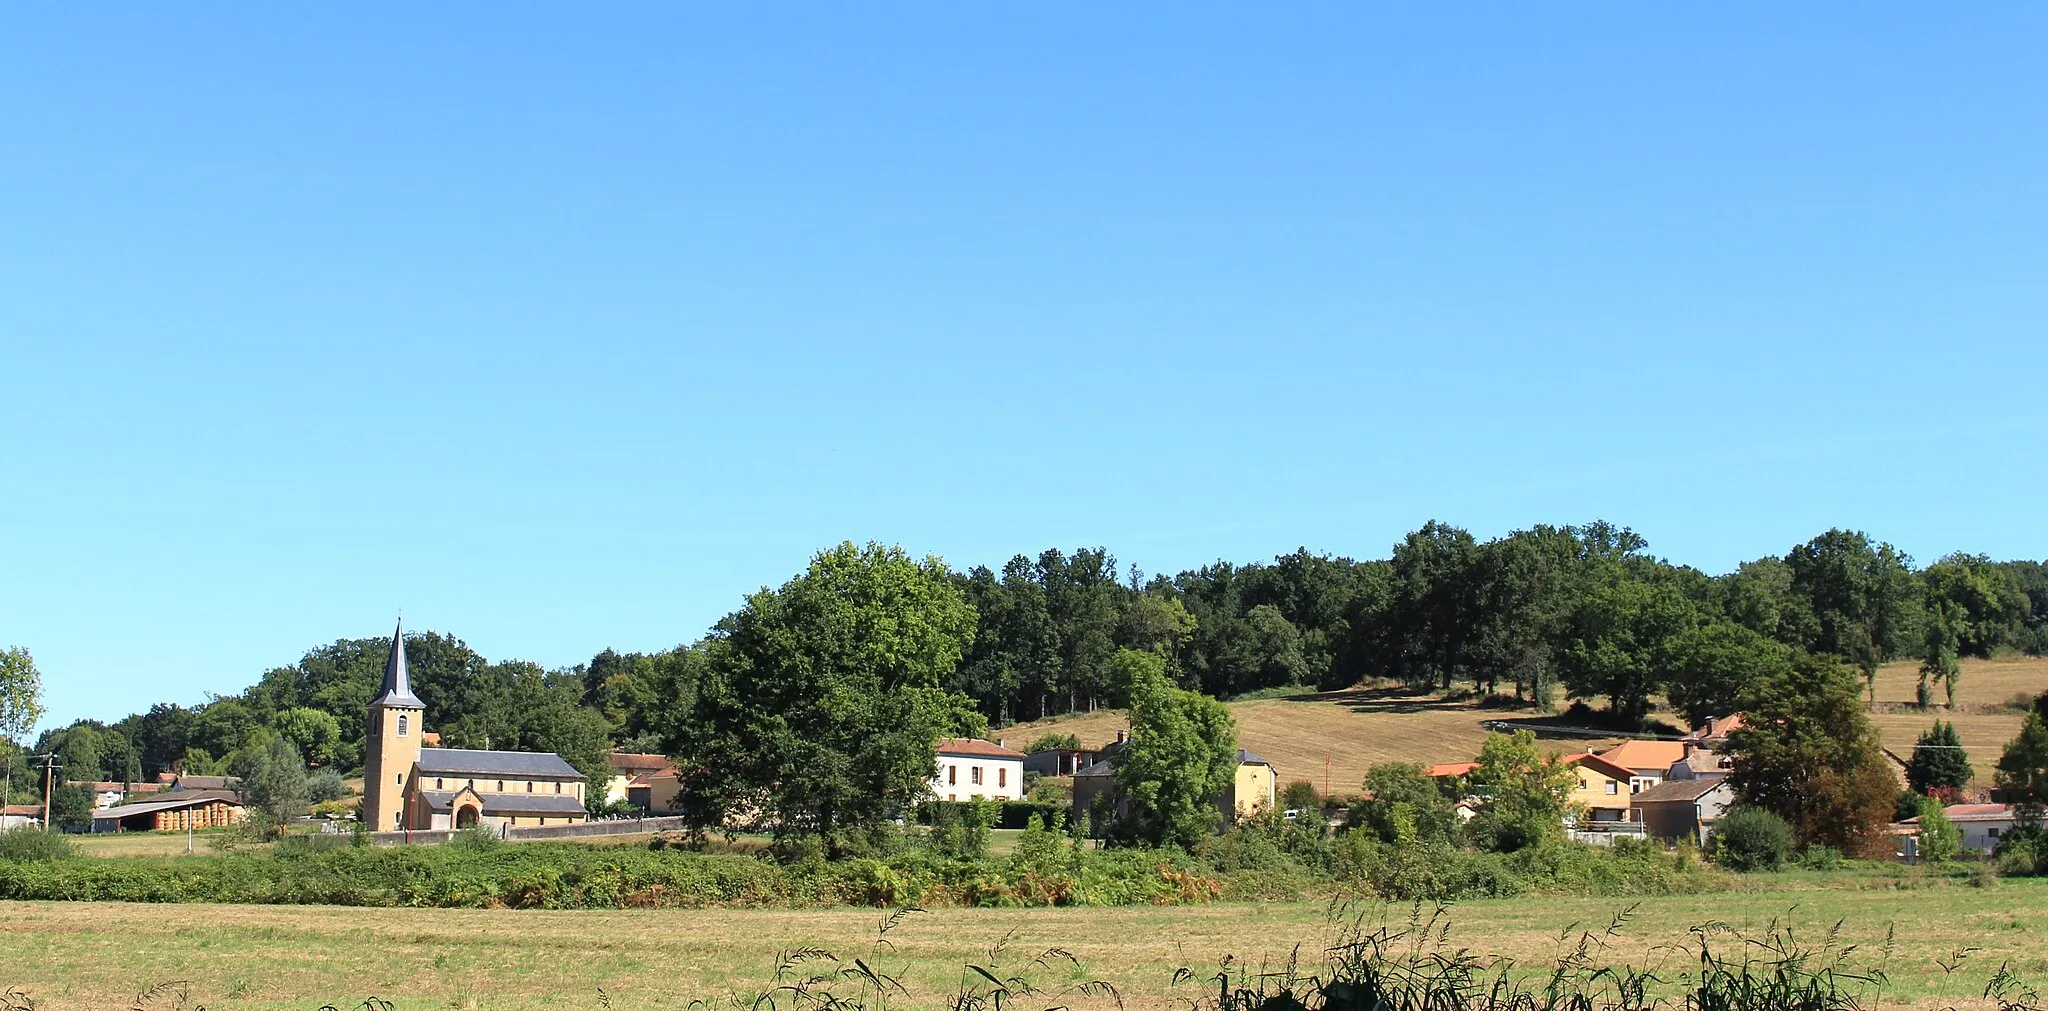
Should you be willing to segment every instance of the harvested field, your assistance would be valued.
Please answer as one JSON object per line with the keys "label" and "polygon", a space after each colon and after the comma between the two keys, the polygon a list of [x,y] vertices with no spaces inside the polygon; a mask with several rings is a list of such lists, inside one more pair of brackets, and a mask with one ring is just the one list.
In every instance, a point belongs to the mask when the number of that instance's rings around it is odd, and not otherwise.
{"label": "harvested field", "polygon": [[[1205,980],[1227,952],[1252,965],[1279,966],[1298,941],[1308,963],[1334,932],[1325,907],[1313,904],[1067,910],[949,910],[907,917],[878,952],[874,944],[881,911],[558,912],[491,910],[366,910],[346,908],[0,903],[0,991],[15,986],[51,1008],[125,1010],[153,984],[182,979],[191,1006],[227,1011],[355,1006],[369,995],[391,1000],[399,1011],[456,1008],[514,1011],[599,1008],[640,1009],[676,1008],[767,987],[779,952],[812,944],[902,976],[914,997],[891,1006],[934,1007],[965,980],[967,963],[989,964],[991,947],[1010,937],[998,960],[1015,969],[1051,945],[1070,949],[1083,965],[1033,974],[1053,990],[1089,978],[1110,979],[1133,1010],[1185,1007],[1189,990],[1168,985],[1175,967],[1188,966]],[[1933,880],[1899,891],[1911,879],[1762,875],[1753,892],[1646,899],[1605,960],[1675,960],[1681,955],[1653,947],[1683,940],[1687,926],[1715,920],[1753,929],[1786,915],[1813,944],[1840,918],[1846,939],[1874,952],[1891,922],[1899,924],[1899,948],[1890,965],[1894,1004],[1973,1007],[1982,982],[2002,960],[2035,981],[2048,974],[2048,881],[2012,881],[1987,891]],[[1628,899],[1550,899],[1471,902],[1451,910],[1452,942],[1538,964],[1557,955],[1560,930],[1601,929]],[[1932,960],[1962,947],[1976,947],[1964,971],[1946,978]],[[1405,922],[1407,907],[1371,914]],[[171,1009],[176,997],[168,994],[144,1007]],[[1112,1005],[1068,998],[1077,1009]]]}
{"label": "harvested field", "polygon": [[1915,704],[1918,675],[1918,661],[1896,662],[1880,668],[1876,682],[1877,712],[1871,717],[1886,747],[1902,757],[1909,757],[1914,741],[1938,719],[1953,722],[1975,770],[1978,787],[1989,788],[1993,769],[2004,746],[2017,734],[2025,717],[2010,704],[2019,696],[2031,697],[2048,690],[2048,658],[2027,657],[2010,660],[1963,660],[1954,712],[1939,705],[1923,711]]}
{"label": "harvested field", "polygon": [[[1526,721],[1541,737],[1551,732],[1533,722],[1531,710],[1481,706],[1472,701],[1449,701],[1396,688],[1321,693],[1229,703],[1239,726],[1239,745],[1274,764],[1280,785],[1306,779],[1326,793],[1353,794],[1360,790],[1366,770],[1375,763],[1400,760],[1422,764],[1468,760],[1477,754],[1487,733],[1482,724],[1491,720]],[[1129,726],[1122,710],[1106,710],[1006,728],[999,733],[1013,746],[1023,747],[1042,732],[1072,733],[1091,749],[1114,740],[1116,731]],[[1556,736],[1554,747],[1578,751],[1602,743],[1598,740]]]}

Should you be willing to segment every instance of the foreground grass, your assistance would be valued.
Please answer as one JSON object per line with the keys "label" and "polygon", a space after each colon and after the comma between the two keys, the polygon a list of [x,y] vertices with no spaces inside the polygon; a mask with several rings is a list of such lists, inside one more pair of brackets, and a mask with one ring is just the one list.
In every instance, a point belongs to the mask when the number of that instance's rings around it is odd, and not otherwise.
{"label": "foreground grass", "polygon": [[[402,1011],[451,1008],[496,1011],[604,1008],[599,989],[619,1009],[684,1008],[693,1000],[756,992],[770,985],[779,952],[813,944],[903,975],[915,998],[895,1006],[926,1007],[955,990],[968,963],[989,964],[991,947],[1009,941],[997,959],[1016,967],[1050,946],[1066,948],[1083,964],[1035,975],[1040,985],[1108,978],[1131,1009],[1182,1007],[1195,990],[1168,985],[1182,965],[1207,979],[1226,953],[1249,965],[1282,965],[1298,942],[1310,964],[1333,933],[1328,907],[1311,903],[1102,909],[948,909],[904,918],[878,952],[874,942],[883,914],[864,910],[541,911],[28,903],[0,903],[0,990],[16,986],[52,1009],[128,1009],[153,984],[183,979],[188,1004],[221,1011],[347,1007],[375,994]],[[1891,924],[1897,927],[1889,1004],[1975,1007],[1985,977],[2004,961],[2039,985],[2048,981],[2048,881],[2008,881],[1989,889],[1898,879],[1758,876],[1740,892],[1643,900],[1604,959],[1678,968],[1683,955],[1668,947],[1694,925],[1717,921],[1756,931],[1780,917],[1816,943],[1834,921],[1871,957]],[[1627,900],[1542,898],[1469,902],[1453,907],[1451,943],[1533,964],[1555,958],[1563,931],[1603,928]],[[1968,947],[1963,969],[1949,977],[1935,962]],[[177,1006],[174,990],[143,1006],[163,1010]],[[1076,1009],[1112,1004],[1069,998]],[[1398,922],[1410,914],[1403,906],[1385,913]]]}

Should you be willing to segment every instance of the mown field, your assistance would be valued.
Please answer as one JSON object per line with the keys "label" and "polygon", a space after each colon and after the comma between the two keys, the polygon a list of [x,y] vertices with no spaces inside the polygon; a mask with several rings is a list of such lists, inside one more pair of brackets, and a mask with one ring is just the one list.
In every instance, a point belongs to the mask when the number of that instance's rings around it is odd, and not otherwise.
{"label": "mown field", "polygon": [[[1472,701],[1448,702],[1399,690],[1311,693],[1291,698],[1234,702],[1229,705],[1238,722],[1240,744],[1274,764],[1282,783],[1303,779],[1340,794],[1357,792],[1369,767],[1381,761],[1405,761],[1428,764],[1472,759],[1484,740],[1486,720],[1531,720],[1530,712],[1482,707]],[[1899,662],[1882,667],[1876,684],[1880,712],[1872,716],[1886,747],[1906,756],[1917,738],[1936,718],[1954,720],[1980,778],[1987,782],[2001,747],[2017,733],[2023,717],[2004,706],[2017,695],[2048,691],[2048,657],[1998,661],[1964,660],[1956,711],[1895,711],[1914,702],[1918,662]],[[1013,747],[1023,747],[1042,732],[1074,733],[1086,747],[1101,746],[1129,725],[1122,710],[1107,710],[1007,728],[999,732]],[[1614,740],[1555,737],[1550,746],[1569,750],[1597,749]],[[1672,714],[1660,713],[1662,720],[1681,722]]]}
{"label": "mown field", "polygon": [[[1112,980],[1130,1009],[1182,1008],[1196,985],[1170,986],[1175,969],[1185,966],[1205,980],[1227,954],[1246,967],[1280,966],[1298,942],[1310,963],[1336,931],[1327,906],[1294,904],[1107,909],[947,910],[907,916],[877,945],[883,912],[856,910],[547,911],[0,903],[0,989],[14,987],[53,1009],[127,1009],[156,984],[182,981],[142,1007],[204,1006],[212,1011],[347,1008],[376,995],[403,1011],[640,1008],[684,1008],[693,1000],[753,994],[771,985],[779,953],[813,945],[835,953],[843,966],[856,956],[901,979],[910,993],[891,1006],[933,1007],[955,991],[971,964],[1017,969],[1050,946],[1067,949],[1082,963],[1031,972],[1033,981],[1054,991],[1086,979]],[[1943,881],[1900,890],[1893,879],[1824,878],[1759,875],[1742,893],[1642,899],[1632,920],[1598,958],[1679,969],[1689,927],[1716,921],[1757,932],[1781,916],[1814,945],[1837,919],[1871,965],[1890,924],[1898,927],[1889,1004],[1976,1007],[1984,979],[2003,961],[2039,984],[2048,983],[2048,881],[2009,881],[1985,890]],[[1560,934],[1604,927],[1627,900],[1546,898],[1471,902],[1451,908],[1451,944],[1514,957],[1524,966],[1546,963],[1560,952]],[[1112,1002],[1069,996],[1016,1007],[1110,1007]],[[1410,907],[1367,907],[1368,918],[1406,921]],[[1974,947],[1951,977],[1934,960]]]}

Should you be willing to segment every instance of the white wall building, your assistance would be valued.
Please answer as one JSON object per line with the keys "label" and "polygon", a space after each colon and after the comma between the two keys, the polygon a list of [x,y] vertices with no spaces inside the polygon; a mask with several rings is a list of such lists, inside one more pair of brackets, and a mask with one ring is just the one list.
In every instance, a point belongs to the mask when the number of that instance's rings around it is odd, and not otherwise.
{"label": "white wall building", "polygon": [[964,801],[980,797],[1002,801],[1023,799],[1024,754],[984,740],[961,738],[940,739],[937,748],[937,774],[930,784],[935,800]]}

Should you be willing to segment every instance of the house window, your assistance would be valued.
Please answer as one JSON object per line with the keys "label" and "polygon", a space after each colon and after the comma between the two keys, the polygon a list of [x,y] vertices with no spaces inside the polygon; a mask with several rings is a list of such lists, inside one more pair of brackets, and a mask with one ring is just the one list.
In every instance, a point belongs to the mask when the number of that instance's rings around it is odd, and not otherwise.
{"label": "house window", "polygon": [[443,779],[437,777],[435,781],[435,789],[438,791],[444,789]]}
{"label": "house window", "polygon": [[982,767],[977,766],[970,768],[970,785],[981,785],[983,781],[982,772]]}
{"label": "house window", "polygon": [[398,714],[396,724],[396,735],[400,737],[408,736],[408,716],[405,714]]}
{"label": "house window", "polygon": [[396,785],[403,786],[404,778],[404,773],[398,773],[395,777]]}
{"label": "house window", "polygon": [[957,795],[948,793],[947,800],[951,802],[957,801]]}
{"label": "house window", "polygon": [[393,826],[394,830],[402,828],[402,818],[403,816],[402,812],[394,812],[394,819]]}
{"label": "house window", "polygon": [[1611,780],[1606,782],[1606,793],[1609,795],[1618,795],[1618,783]]}
{"label": "house window", "polygon": [[2000,829],[1996,827],[1993,827],[1988,830],[1989,837],[1995,839],[2000,837]]}
{"label": "house window", "polygon": [[1578,788],[1583,791],[1589,788],[1587,779],[1581,778],[1578,783]]}
{"label": "house window", "polygon": [[997,784],[999,788],[1007,786],[1007,768],[998,768],[998,782]]}
{"label": "house window", "polygon": [[947,778],[946,780],[948,785],[957,785],[957,777],[958,767],[949,765],[947,768]]}

